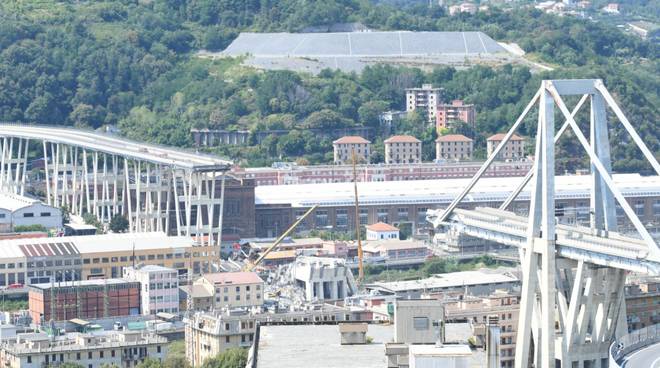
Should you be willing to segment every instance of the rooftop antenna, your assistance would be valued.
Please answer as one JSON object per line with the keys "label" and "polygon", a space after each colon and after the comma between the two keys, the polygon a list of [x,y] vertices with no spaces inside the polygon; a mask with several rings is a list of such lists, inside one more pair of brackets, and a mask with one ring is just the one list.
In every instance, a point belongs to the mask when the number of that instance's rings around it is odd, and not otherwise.
{"label": "rooftop antenna", "polygon": [[355,226],[356,236],[358,247],[358,283],[362,282],[364,277],[363,262],[363,255],[361,239],[360,216],[358,194],[357,181],[356,164],[357,158],[354,147],[352,150],[353,180],[354,184],[355,208]]}

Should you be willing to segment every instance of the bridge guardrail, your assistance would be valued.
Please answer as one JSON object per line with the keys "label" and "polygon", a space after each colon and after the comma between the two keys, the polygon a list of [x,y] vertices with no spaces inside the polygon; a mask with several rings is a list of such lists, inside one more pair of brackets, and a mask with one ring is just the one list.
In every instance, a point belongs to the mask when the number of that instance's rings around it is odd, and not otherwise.
{"label": "bridge guardrail", "polygon": [[622,337],[613,343],[610,347],[610,362],[609,366],[612,368],[620,368],[621,359],[632,352],[653,344],[660,342],[660,324],[656,324],[632,332]]}

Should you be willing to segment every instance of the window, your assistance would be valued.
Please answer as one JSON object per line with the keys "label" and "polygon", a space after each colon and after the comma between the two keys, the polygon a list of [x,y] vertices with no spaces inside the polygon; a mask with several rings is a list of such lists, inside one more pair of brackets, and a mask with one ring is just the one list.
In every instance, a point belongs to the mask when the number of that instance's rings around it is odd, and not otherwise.
{"label": "window", "polygon": [[28,355],[27,358],[27,363],[32,363],[32,357]]}
{"label": "window", "polygon": [[413,317],[413,326],[415,330],[428,330],[429,328],[429,321],[428,317]]}
{"label": "window", "polygon": [[377,211],[378,222],[381,222],[388,223],[388,216],[389,212],[387,208],[379,208]]}
{"label": "window", "polygon": [[638,216],[644,216],[644,212],[645,204],[643,200],[637,200],[634,207],[635,213]]}
{"label": "window", "polygon": [[225,342],[228,343],[230,343],[230,336],[226,336],[225,338]]}
{"label": "window", "polygon": [[115,357],[115,350],[111,350],[111,357]]}
{"label": "window", "polygon": [[359,217],[359,221],[360,225],[367,225],[368,223],[368,209],[360,209]]}
{"label": "window", "polygon": [[161,345],[157,346],[157,353],[161,353],[161,346],[159,346]]}
{"label": "window", "polygon": [[317,227],[324,227],[328,225],[328,211],[326,210],[316,210],[315,218]]}
{"label": "window", "polygon": [[88,359],[92,359],[92,352],[88,352]]}
{"label": "window", "polygon": [[336,212],[336,225],[339,227],[346,227],[348,224],[348,210],[346,209],[337,209]]}
{"label": "window", "polygon": [[49,212],[41,212],[40,215],[42,217],[50,217],[51,215],[51,213]]}
{"label": "window", "polygon": [[104,351],[100,351],[99,353],[99,357],[102,358],[104,358]]}
{"label": "window", "polygon": [[26,218],[30,218],[34,217],[34,213],[24,213],[23,217]]}

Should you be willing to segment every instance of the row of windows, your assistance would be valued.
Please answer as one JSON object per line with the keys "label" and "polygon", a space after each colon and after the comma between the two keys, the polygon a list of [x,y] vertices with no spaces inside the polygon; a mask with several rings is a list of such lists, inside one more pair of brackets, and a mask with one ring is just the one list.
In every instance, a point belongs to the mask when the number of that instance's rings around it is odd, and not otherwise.
{"label": "row of windows", "polygon": [[[35,214],[31,212],[27,212],[23,214],[24,219],[25,218],[31,218],[35,217]],[[38,215],[41,217],[50,217],[51,215],[51,213],[49,212],[42,212]]]}

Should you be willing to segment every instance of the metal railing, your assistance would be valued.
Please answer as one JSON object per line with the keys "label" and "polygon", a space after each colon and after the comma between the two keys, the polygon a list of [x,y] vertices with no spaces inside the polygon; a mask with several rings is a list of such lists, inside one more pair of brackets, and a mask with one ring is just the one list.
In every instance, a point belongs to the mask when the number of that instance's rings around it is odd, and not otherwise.
{"label": "metal railing", "polygon": [[656,324],[632,332],[623,336],[611,344],[610,349],[610,368],[619,368],[621,367],[620,363],[623,358],[632,352],[636,351],[647,346],[660,342],[660,324]]}

